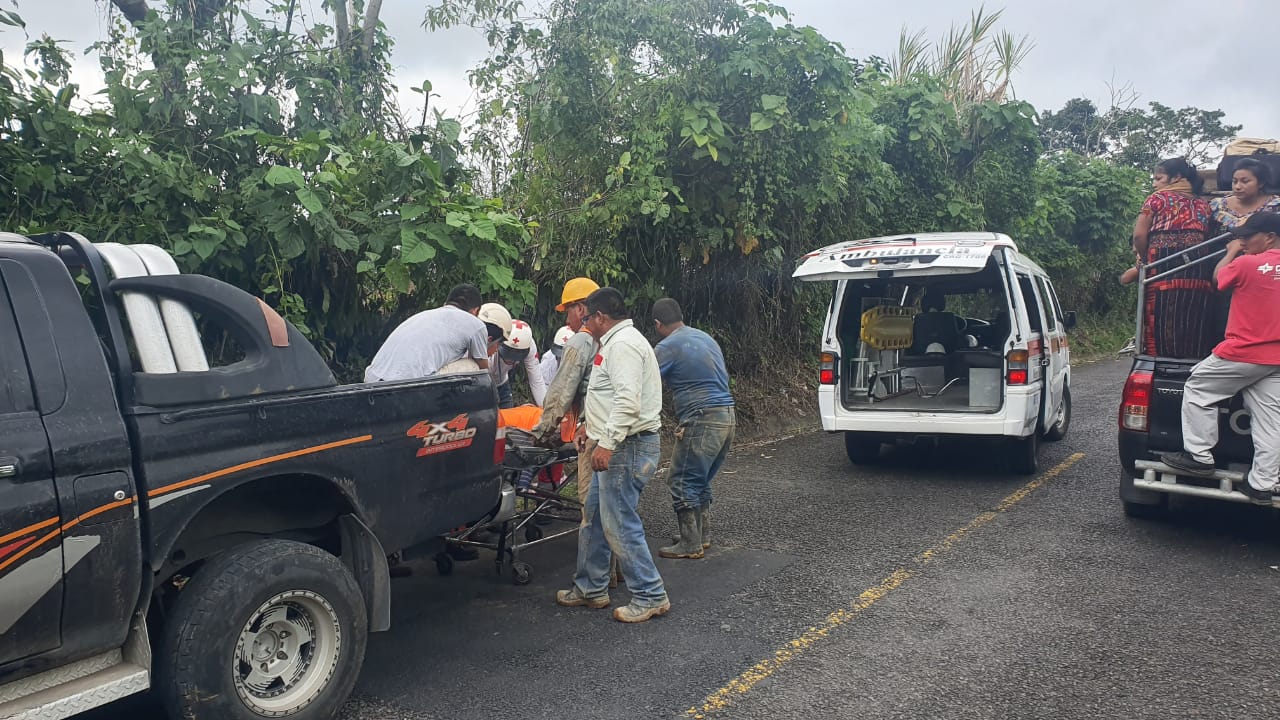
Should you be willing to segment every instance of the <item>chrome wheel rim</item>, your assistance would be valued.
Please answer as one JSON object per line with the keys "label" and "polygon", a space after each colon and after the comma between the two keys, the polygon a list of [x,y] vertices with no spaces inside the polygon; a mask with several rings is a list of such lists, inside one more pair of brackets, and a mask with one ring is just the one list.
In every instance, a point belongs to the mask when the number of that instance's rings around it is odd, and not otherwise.
{"label": "chrome wheel rim", "polygon": [[315,701],[327,686],[336,669],[342,645],[342,630],[336,611],[326,599],[310,591],[295,590],[281,593],[269,599],[252,613],[240,632],[233,659],[233,676],[236,692],[247,708],[264,717],[283,717],[296,713]]}

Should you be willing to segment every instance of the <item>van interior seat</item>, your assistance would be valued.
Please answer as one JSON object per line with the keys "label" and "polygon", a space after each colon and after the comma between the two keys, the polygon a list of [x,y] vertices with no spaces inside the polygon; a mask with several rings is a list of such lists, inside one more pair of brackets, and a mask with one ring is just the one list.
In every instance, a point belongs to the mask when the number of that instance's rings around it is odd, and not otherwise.
{"label": "van interior seat", "polygon": [[901,365],[917,367],[945,364],[945,356],[968,344],[962,340],[965,323],[963,319],[951,312],[939,311],[927,311],[916,315],[913,322],[912,345],[901,357]]}

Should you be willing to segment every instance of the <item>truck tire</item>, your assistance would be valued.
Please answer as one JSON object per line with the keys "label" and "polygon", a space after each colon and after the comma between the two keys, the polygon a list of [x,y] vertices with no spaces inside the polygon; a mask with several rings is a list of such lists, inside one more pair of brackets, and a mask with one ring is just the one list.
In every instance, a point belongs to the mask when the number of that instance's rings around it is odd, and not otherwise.
{"label": "truck tire", "polygon": [[1029,436],[1022,438],[1011,438],[1008,459],[1010,469],[1016,474],[1025,475],[1034,475],[1038,470],[1038,457],[1040,433],[1033,431]]}
{"label": "truck tire", "polygon": [[1122,499],[1123,510],[1125,515],[1130,518],[1148,520],[1162,520],[1167,516],[1168,510],[1167,502],[1163,503],[1153,504],[1138,503]]}
{"label": "truck tire", "polygon": [[191,578],[176,600],[164,628],[155,664],[159,681],[157,690],[170,716],[193,720],[259,720],[281,716],[301,720],[328,720],[335,717],[354,686],[363,661],[367,637],[367,614],[360,589],[348,570],[337,558],[315,547],[297,542],[271,539],[239,545],[213,558]]}
{"label": "truck tire", "polygon": [[1064,385],[1062,402],[1060,411],[1053,425],[1049,427],[1044,436],[1046,440],[1054,442],[1063,440],[1067,436],[1071,421],[1071,396],[1069,387]]}
{"label": "truck tire", "polygon": [[881,439],[877,436],[859,432],[847,431],[844,434],[846,454],[852,463],[859,465],[874,463],[879,458],[882,444]]}

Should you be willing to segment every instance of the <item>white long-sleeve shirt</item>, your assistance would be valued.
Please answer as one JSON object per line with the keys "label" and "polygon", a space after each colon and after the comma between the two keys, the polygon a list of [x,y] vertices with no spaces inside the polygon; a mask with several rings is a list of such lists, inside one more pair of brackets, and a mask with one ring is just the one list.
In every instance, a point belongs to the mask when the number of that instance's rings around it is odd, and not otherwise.
{"label": "white long-sleeve shirt", "polygon": [[[546,392],[546,385],[538,358],[538,349],[534,340],[532,346],[524,359],[520,364],[524,366],[534,403],[538,406],[543,406]],[[495,386],[500,386],[508,381],[511,370],[516,367],[516,363],[509,363],[501,358],[500,353],[496,353],[488,359],[491,377]]]}

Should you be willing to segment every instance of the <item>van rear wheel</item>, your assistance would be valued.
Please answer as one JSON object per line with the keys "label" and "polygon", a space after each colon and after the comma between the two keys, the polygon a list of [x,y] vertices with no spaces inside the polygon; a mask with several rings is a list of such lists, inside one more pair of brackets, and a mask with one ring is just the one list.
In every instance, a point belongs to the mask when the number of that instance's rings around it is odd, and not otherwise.
{"label": "van rear wheel", "polygon": [[858,465],[871,464],[879,459],[882,443],[879,437],[865,433],[845,431],[845,447],[847,456],[851,462]]}
{"label": "van rear wheel", "polygon": [[1008,459],[1010,469],[1015,473],[1023,475],[1034,475],[1038,470],[1039,432],[1032,432],[1029,436],[1022,438],[1014,438],[1010,440],[1010,445]]}
{"label": "van rear wheel", "polygon": [[1071,396],[1069,387],[1064,385],[1061,405],[1054,424],[1047,430],[1044,436],[1046,440],[1055,442],[1064,439],[1069,429],[1071,420]]}

